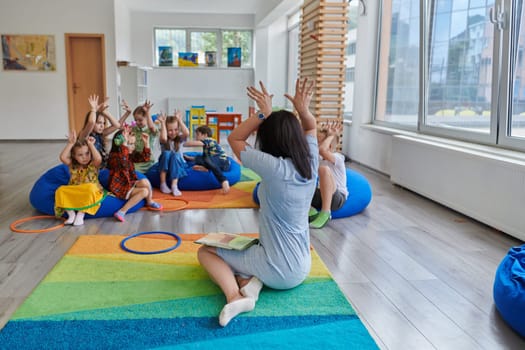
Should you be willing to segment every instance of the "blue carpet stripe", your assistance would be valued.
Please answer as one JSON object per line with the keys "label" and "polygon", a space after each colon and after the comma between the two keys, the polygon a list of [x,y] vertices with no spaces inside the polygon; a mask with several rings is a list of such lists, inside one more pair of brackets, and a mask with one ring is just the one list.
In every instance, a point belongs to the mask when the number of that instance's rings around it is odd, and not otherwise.
{"label": "blue carpet stripe", "polygon": [[272,349],[287,350],[308,349],[323,350],[327,349],[334,350],[362,350],[379,349],[361,322],[357,319],[345,320],[284,330],[269,331],[253,334],[253,333],[210,340],[204,340],[196,342],[173,345],[157,348],[154,350],[212,349],[217,350],[248,349]]}
{"label": "blue carpet stripe", "polygon": [[[255,337],[260,333],[279,331],[284,335],[286,330],[297,329],[307,327],[325,325],[324,329],[329,329],[338,322],[353,320],[362,325],[356,316],[341,316],[278,317],[236,317],[225,329],[219,326],[217,317],[125,320],[97,321],[61,321],[57,322],[49,321],[10,321],[0,333],[0,343],[2,348],[9,349],[34,349],[41,348],[44,343],[47,348],[104,349],[139,349],[161,347],[210,341],[217,341],[224,338],[248,335]],[[344,340],[345,331],[338,330],[334,333],[339,335],[340,341]],[[352,344],[353,336],[349,334],[347,345]],[[266,336],[261,333],[260,341],[265,341]],[[363,326],[363,331],[371,339]]]}

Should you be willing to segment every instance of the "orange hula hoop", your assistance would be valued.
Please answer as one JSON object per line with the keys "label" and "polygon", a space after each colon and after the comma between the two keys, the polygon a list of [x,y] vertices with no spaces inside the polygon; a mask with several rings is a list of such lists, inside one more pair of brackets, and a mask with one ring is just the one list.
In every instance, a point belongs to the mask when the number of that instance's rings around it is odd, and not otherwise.
{"label": "orange hula hoop", "polygon": [[[147,206],[142,208],[143,210],[158,211],[170,212],[177,211],[184,209],[189,206],[189,201],[186,200],[181,198],[171,198],[167,199],[158,199],[155,201],[163,205],[163,209],[156,209],[148,208]],[[183,203],[179,206],[174,208],[170,207],[169,203],[173,203],[175,202],[181,202]]]}
{"label": "orange hula hoop", "polygon": [[[40,233],[49,232],[60,228],[65,226],[64,221],[66,220],[62,218],[59,219],[54,216],[46,215],[42,215],[44,216],[35,216],[24,218],[17,220],[12,223],[11,222],[10,228],[13,232],[22,233]],[[44,229],[38,229],[32,230],[20,229],[16,227],[21,224],[32,220],[41,219],[52,219],[50,218],[57,220],[62,220],[62,223],[55,226]]]}

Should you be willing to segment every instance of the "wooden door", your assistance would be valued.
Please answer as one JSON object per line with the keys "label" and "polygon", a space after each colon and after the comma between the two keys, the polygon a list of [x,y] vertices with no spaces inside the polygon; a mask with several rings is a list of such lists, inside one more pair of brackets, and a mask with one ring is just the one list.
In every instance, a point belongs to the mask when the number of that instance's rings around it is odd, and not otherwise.
{"label": "wooden door", "polygon": [[69,129],[79,132],[84,125],[85,118],[89,108],[88,97],[92,94],[97,94],[99,97],[99,101],[103,101],[106,95],[105,64],[104,34],[65,34],[66,48],[67,83],[68,95]]}

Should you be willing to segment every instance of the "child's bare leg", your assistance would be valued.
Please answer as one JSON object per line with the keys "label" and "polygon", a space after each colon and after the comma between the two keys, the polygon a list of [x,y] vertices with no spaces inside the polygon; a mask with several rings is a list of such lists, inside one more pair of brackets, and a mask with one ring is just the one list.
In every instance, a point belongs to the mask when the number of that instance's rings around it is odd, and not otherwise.
{"label": "child's bare leg", "polygon": [[132,192],[129,199],[119,211],[126,215],[127,211],[133,207],[143,199],[147,197],[148,193],[148,190],[144,188],[135,187],[132,191]]}
{"label": "child's bare leg", "polygon": [[136,186],[138,188],[140,188],[147,192],[145,198],[147,205],[151,209],[162,209],[162,206],[158,203],[154,202],[152,198],[153,193],[150,182],[146,179],[142,179],[142,180],[137,181]]}
{"label": "child's bare leg", "polygon": [[225,194],[229,193],[230,189],[229,183],[228,180],[224,180],[226,181],[223,181],[221,185],[222,185],[222,190],[223,194]]}

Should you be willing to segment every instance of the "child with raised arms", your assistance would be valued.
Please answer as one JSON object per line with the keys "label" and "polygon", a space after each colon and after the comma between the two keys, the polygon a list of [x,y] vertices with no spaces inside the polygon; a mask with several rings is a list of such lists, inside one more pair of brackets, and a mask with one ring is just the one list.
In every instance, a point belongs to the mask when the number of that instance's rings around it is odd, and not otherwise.
{"label": "child with raised arms", "polygon": [[77,226],[83,225],[85,213],[92,215],[96,214],[104,197],[104,191],[98,179],[100,165],[102,160],[100,155],[95,146],[95,138],[90,136],[85,140],[77,140],[75,131],[71,131],[68,137],[68,142],[59,157],[63,164],[69,166],[70,178],[68,185],[60,186],[55,193],[55,215],[60,218],[65,211],[68,217],[64,224]]}
{"label": "child with raised arms", "polygon": [[[114,135],[111,149],[108,160],[109,176],[109,190],[118,198],[127,200],[123,207],[113,214],[118,221],[124,222],[127,211],[137,204],[143,199],[145,199],[148,207],[154,210],[161,210],[162,206],[152,200],[152,189],[148,178],[138,179],[133,162],[149,161],[151,157],[151,152],[148,146],[144,147],[141,152],[135,151],[135,135],[131,133],[129,128],[125,127]],[[149,134],[143,133],[141,136],[145,145],[149,145]]]}
{"label": "child with raised arms", "polygon": [[122,122],[124,122],[131,112],[130,108],[124,100],[123,105],[125,112],[118,121],[114,118],[108,110],[109,106],[107,97],[100,105],[99,102],[99,96],[95,95],[90,95],[88,99],[90,110],[87,114],[83,128],[79,134],[79,140],[84,139],[90,136],[95,137],[95,146],[101,155],[102,159],[101,168],[105,167],[107,161],[108,153],[106,149],[106,138],[111,134],[120,128]]}
{"label": "child with raised arms", "polygon": [[[318,229],[324,227],[331,217],[331,212],[339,209],[345,204],[348,194],[346,178],[345,156],[334,150],[339,140],[338,138],[342,130],[342,124],[339,122],[330,122],[323,125],[318,134],[318,138],[320,159],[320,164],[318,174],[319,178],[318,187],[315,192],[311,203],[312,207],[309,213],[310,227]],[[322,209],[318,212],[316,208]]]}
{"label": "child with raised arms", "polygon": [[160,184],[160,190],[164,193],[171,193],[175,196],[179,196],[182,194],[178,187],[178,179],[188,175],[187,168],[187,164],[183,156],[183,144],[189,135],[189,130],[183,122],[181,112],[175,110],[175,115],[166,117],[164,114],[161,114],[158,119],[161,125],[159,141],[161,148],[161,154],[159,158]]}

